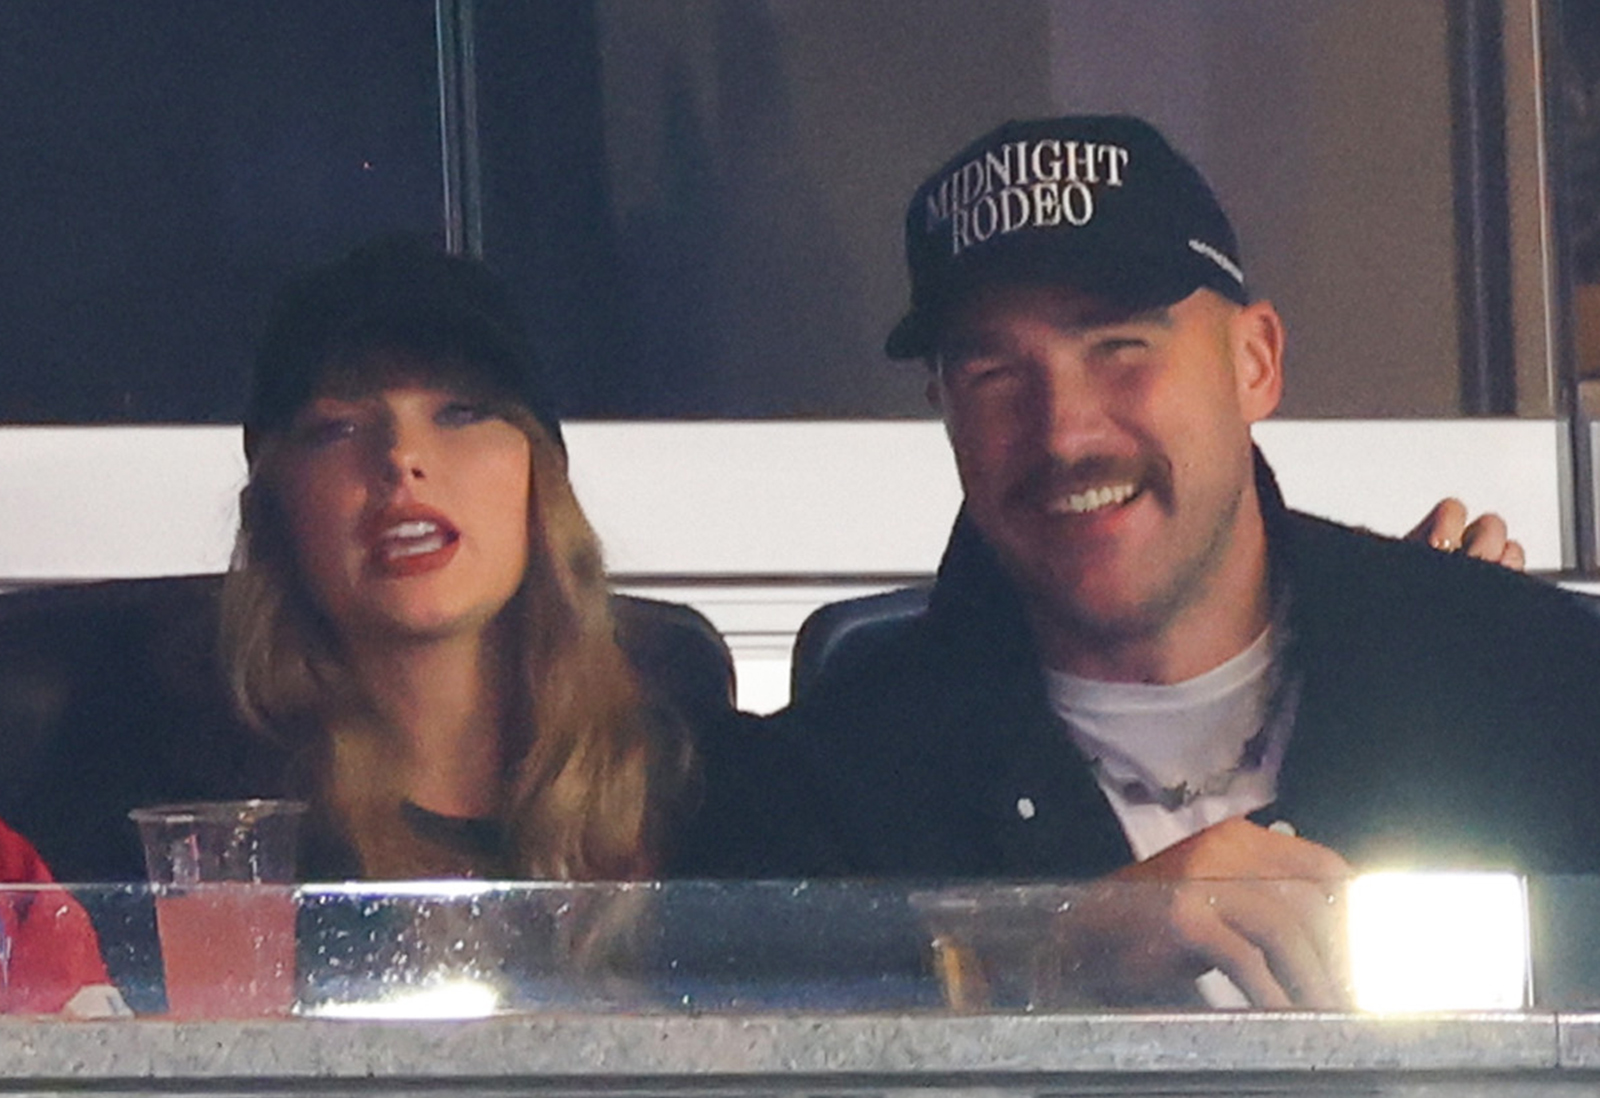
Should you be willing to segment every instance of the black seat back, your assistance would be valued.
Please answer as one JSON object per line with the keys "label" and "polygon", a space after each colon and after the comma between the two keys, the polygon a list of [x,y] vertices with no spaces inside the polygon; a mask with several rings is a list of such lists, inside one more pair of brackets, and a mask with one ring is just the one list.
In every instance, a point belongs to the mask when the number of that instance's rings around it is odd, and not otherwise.
{"label": "black seat back", "polygon": [[803,622],[795,638],[791,666],[791,699],[800,701],[824,672],[854,664],[911,625],[927,608],[931,584],[922,584],[826,604],[813,611]]}

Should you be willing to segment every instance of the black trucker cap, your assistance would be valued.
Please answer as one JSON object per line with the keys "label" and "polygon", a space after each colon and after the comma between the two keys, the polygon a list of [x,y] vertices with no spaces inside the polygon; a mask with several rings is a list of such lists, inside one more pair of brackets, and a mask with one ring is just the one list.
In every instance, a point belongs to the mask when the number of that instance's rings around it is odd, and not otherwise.
{"label": "black trucker cap", "polygon": [[976,286],[999,282],[1064,283],[1135,308],[1171,304],[1204,286],[1242,304],[1250,300],[1233,229],[1205,179],[1152,125],[1131,116],[1070,116],[1050,119],[1008,122],[961,150],[917,190],[906,212],[906,253],[911,283],[911,308],[886,340],[887,355],[901,359],[927,356],[945,312]]}
{"label": "black trucker cap", "polygon": [[331,365],[354,366],[366,352],[382,349],[404,350],[459,370],[495,394],[524,405],[562,445],[559,420],[524,325],[505,285],[481,262],[444,252],[420,237],[396,234],[369,241],[339,259],[313,268],[287,283],[275,297],[255,364],[244,420],[245,451],[252,457],[263,434],[282,430],[314,395]]}

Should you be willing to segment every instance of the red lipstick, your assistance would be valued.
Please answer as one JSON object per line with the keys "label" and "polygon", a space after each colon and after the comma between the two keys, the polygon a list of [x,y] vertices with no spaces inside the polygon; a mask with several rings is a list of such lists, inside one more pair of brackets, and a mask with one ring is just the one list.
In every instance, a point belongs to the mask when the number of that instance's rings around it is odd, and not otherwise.
{"label": "red lipstick", "polygon": [[363,524],[368,570],[382,578],[401,578],[437,570],[447,565],[459,548],[460,532],[442,513],[422,505],[410,504],[385,508]]}

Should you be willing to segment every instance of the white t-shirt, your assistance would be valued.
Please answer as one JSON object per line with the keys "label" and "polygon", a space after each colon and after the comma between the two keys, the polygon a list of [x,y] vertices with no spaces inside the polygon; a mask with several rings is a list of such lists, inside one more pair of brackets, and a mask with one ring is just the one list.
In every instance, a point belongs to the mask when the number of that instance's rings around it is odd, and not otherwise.
{"label": "white t-shirt", "polygon": [[[1274,627],[1269,627],[1249,648],[1211,671],[1184,682],[1169,685],[1101,682],[1047,669],[1049,699],[1077,747],[1089,759],[1137,859],[1143,860],[1221,820],[1249,814],[1272,803],[1297,699],[1296,682],[1280,682]],[[1214,1007],[1242,1007],[1250,1005],[1240,989],[1214,969],[1196,980],[1201,996]]]}
{"label": "white t-shirt", "polygon": [[1294,699],[1278,689],[1273,628],[1269,627],[1248,649],[1207,673],[1177,684],[1114,683],[1091,680],[1052,670],[1046,672],[1051,706],[1063,720],[1075,745],[1089,759],[1137,858],[1143,860],[1221,820],[1247,814],[1272,803],[1292,715]]}

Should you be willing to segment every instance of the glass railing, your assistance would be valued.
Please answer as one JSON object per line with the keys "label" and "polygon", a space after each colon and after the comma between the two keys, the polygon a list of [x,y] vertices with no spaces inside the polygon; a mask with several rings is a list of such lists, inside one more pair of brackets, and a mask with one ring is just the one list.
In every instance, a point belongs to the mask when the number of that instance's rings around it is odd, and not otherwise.
{"label": "glass railing", "polygon": [[1600,878],[1384,873],[1340,881],[1204,881],[1184,883],[969,884],[946,888],[858,882],[690,882],[598,884],[438,882],[281,886],[208,885],[162,890],[126,885],[8,887],[0,890],[0,1006],[7,1013],[228,1019],[287,1016],[338,1018],[472,1018],[529,1012],[732,1013],[792,1012],[1011,1013],[1258,1007],[1364,1012],[1569,1010],[1600,1007]]}

